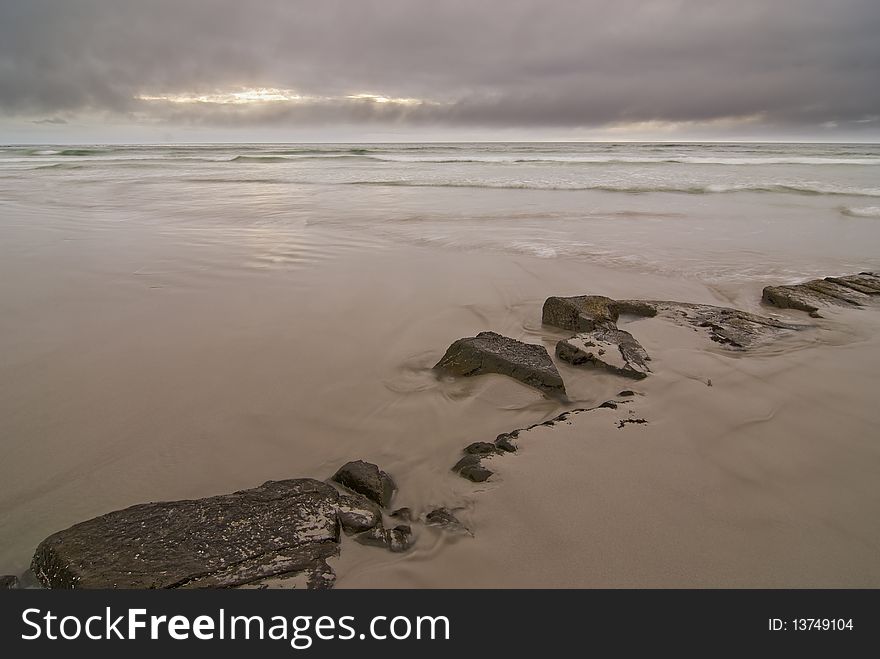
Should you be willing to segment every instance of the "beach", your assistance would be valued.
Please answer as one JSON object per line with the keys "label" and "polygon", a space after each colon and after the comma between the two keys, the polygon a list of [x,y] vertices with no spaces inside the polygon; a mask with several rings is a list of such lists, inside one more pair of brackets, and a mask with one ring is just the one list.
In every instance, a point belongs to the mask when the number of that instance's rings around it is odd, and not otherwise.
{"label": "beach", "polygon": [[[0,490],[0,573],[22,574],[41,539],[74,523],[137,503],[202,497],[249,488],[271,479],[328,478],[347,460],[366,459],[393,475],[399,489],[393,504],[422,512],[445,505],[468,526],[473,538],[419,527],[413,550],[394,555],[344,539],[341,557],[332,561],[339,587],[877,587],[880,583],[880,449],[875,438],[880,419],[875,374],[880,366],[877,308],[834,309],[818,318],[761,304],[763,286],[880,269],[879,147],[870,145],[476,145],[185,145],[166,147],[3,147],[0,151],[0,434],[5,468]],[[641,382],[557,362],[571,401],[559,402],[503,376],[441,379],[430,369],[454,340],[488,330],[552,349],[570,333],[541,324],[541,306],[548,296],[586,295],[708,303],[814,326],[746,352],[728,351],[702,334],[658,318],[621,320],[651,355],[652,373]],[[627,405],[574,416],[567,423],[522,434],[517,453],[493,458],[493,478],[476,485],[449,471],[465,445],[555,417],[568,408],[596,406],[630,388],[636,392]],[[647,423],[617,425],[632,414]]]}

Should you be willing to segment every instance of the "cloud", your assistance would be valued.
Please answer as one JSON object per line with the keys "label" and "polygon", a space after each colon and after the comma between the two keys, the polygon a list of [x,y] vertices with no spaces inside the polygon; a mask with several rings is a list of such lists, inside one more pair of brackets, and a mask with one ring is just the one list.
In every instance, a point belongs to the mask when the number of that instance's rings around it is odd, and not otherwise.
{"label": "cloud", "polygon": [[68,124],[67,120],[57,117],[53,117],[51,118],[45,118],[36,120],[32,120],[31,124],[32,123],[40,125],[64,125]]}
{"label": "cloud", "polygon": [[579,0],[444,0],[323,0],[319,3],[295,0],[153,0],[0,0],[0,115],[29,118],[56,114],[106,116],[141,124],[228,126],[390,125],[506,128],[569,128],[640,125],[730,127],[747,123],[779,128],[845,125],[854,130],[875,130],[880,100],[879,4],[871,0],[785,0]]}

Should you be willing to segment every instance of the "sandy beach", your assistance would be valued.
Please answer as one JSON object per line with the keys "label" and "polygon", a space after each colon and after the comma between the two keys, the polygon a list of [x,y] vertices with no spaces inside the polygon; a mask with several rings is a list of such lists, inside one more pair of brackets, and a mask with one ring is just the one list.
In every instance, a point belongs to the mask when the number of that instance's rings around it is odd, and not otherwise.
{"label": "sandy beach", "polygon": [[[844,193],[558,190],[558,180],[592,164],[526,165],[552,178],[535,189],[350,185],[363,176],[360,164],[231,161],[209,152],[204,162],[161,154],[61,156],[49,152],[4,164],[0,232],[0,432],[5,469],[0,491],[0,573],[23,574],[40,540],[77,522],[138,503],[203,497],[253,487],[269,479],[328,478],[346,460],[367,459],[393,475],[399,489],[394,504],[422,513],[444,505],[471,529],[473,538],[417,526],[415,548],[395,555],[344,538],[341,557],[332,561],[339,587],[877,587],[880,583],[880,448],[875,440],[880,421],[875,375],[880,365],[878,308],[832,309],[822,319],[761,304],[762,286],[878,268],[876,219],[841,212],[870,205],[866,164],[773,164],[777,178],[797,178],[811,166]],[[652,374],[640,382],[556,361],[571,400],[563,404],[504,376],[440,379],[431,369],[452,341],[487,329],[549,349],[570,333],[541,324],[541,306],[548,295],[585,295],[712,303],[815,326],[745,352],[728,351],[701,333],[660,318],[620,320],[650,353]],[[517,454],[492,458],[493,478],[476,485],[449,471],[465,445],[555,417],[566,409],[597,406],[628,388],[638,393],[617,408],[573,415],[567,423],[523,433]],[[628,166],[686,177],[704,169],[650,162]],[[430,178],[450,165],[391,163]],[[712,170],[712,176],[759,176],[736,162]],[[450,176],[477,176],[474,164],[459,164]],[[491,160],[486,178],[513,171]],[[302,183],[305,176],[335,178],[337,184]],[[61,161],[79,168],[32,169]],[[643,418],[647,423],[617,425],[625,418]]]}

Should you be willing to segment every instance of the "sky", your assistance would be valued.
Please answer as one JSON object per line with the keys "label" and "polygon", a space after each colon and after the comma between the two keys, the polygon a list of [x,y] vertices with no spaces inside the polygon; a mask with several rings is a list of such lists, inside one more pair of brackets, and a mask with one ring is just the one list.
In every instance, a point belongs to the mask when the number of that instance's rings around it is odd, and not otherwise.
{"label": "sky", "polygon": [[713,140],[880,141],[880,0],[35,0],[0,0],[0,143],[35,143],[307,141]]}

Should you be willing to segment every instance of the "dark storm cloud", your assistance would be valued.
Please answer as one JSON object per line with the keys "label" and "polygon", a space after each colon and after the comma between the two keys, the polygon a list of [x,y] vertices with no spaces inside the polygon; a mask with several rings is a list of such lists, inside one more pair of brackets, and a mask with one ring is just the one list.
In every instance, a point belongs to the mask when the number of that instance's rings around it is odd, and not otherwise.
{"label": "dark storm cloud", "polygon": [[[373,123],[451,126],[578,127],[623,122],[718,122],[747,118],[771,126],[826,125],[876,126],[880,105],[880,4],[875,0],[607,0],[433,0],[251,0],[0,0],[0,114],[27,117],[85,114],[127,116],[136,121],[230,125]],[[141,100],[137,97],[208,93],[242,87],[293,89],[309,98],[303,101],[239,105]],[[357,93],[426,100],[422,103],[386,103],[346,97]]]}

